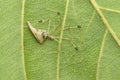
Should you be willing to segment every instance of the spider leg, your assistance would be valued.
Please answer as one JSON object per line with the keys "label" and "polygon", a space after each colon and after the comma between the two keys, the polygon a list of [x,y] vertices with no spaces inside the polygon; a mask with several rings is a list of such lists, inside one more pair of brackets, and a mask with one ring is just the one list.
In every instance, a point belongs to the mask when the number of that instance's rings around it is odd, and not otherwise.
{"label": "spider leg", "polygon": [[80,28],[82,27],[79,25],[75,26],[72,26],[74,27],[69,26],[65,26],[67,27],[63,29],[65,30],[73,29]]}
{"label": "spider leg", "polygon": [[[73,41],[68,38],[63,38],[61,39],[66,40],[70,42],[76,51],[78,51],[78,46],[75,45]],[[56,39],[59,39],[59,37],[55,37],[55,39],[58,41],[56,42],[60,42]]]}
{"label": "spider leg", "polygon": [[48,27],[47,32],[50,33],[50,27],[51,29],[50,21],[51,23],[50,19],[47,19],[38,21],[40,23],[44,23],[48,22]]}

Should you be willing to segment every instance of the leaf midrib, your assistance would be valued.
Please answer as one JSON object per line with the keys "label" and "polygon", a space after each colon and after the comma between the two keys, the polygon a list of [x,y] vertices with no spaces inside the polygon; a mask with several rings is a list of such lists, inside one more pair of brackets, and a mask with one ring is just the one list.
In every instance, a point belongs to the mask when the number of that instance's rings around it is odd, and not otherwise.
{"label": "leaf midrib", "polygon": [[97,3],[96,0],[91,0],[91,2],[94,7],[101,18],[102,21],[111,34],[119,46],[120,46],[120,41],[118,37],[115,33],[111,28],[110,24],[108,22],[100,9],[100,7]]}

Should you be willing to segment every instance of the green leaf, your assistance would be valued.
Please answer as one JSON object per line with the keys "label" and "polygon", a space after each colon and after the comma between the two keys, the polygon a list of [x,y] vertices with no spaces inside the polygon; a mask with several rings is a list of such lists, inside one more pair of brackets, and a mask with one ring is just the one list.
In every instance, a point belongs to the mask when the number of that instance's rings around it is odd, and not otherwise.
{"label": "green leaf", "polygon": [[21,31],[21,27],[22,29],[21,24],[21,1],[17,0],[4,0],[0,1],[0,80],[24,80],[24,73],[23,62],[22,57],[23,59],[23,48],[21,47],[22,45],[22,40],[21,36],[23,33]]}
{"label": "green leaf", "polygon": [[[120,5],[120,0],[110,0],[112,1],[107,0],[103,1],[103,0],[49,0],[20,0],[22,1],[16,0],[4,0],[0,2],[1,9],[0,17],[1,15],[0,22],[0,42],[1,40],[0,49],[0,80],[120,80],[120,70],[119,66],[120,50],[120,22],[119,24],[120,18],[120,10],[119,3]],[[48,22],[40,24],[38,21],[43,20],[49,19],[50,21],[51,29],[50,27],[51,34],[58,38],[58,42],[54,40],[47,39],[41,44],[37,41],[32,33],[28,28],[27,21],[30,21],[33,26],[38,29],[42,29],[47,30],[48,28]],[[67,30],[63,30],[69,27],[74,27],[78,25],[82,28],[72,28]],[[71,40],[75,44],[75,45],[71,44]],[[59,11],[60,15],[56,15]],[[78,46],[78,50],[74,49]],[[63,39],[65,38],[70,40]]]}

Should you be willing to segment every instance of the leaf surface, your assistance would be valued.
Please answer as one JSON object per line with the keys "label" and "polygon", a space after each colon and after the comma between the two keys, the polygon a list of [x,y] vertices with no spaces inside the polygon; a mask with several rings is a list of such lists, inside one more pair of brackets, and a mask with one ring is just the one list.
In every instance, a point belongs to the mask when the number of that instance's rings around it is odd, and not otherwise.
{"label": "leaf surface", "polygon": [[[0,41],[1,41],[0,48],[0,80],[119,80],[120,78],[119,62],[120,52],[119,42],[120,38],[120,22],[119,24],[120,18],[120,8],[118,7],[120,2],[119,0],[110,0],[112,1],[106,0],[107,1],[99,0],[43,0],[24,0],[20,1],[14,0],[8,0],[0,2],[2,12],[0,13],[1,19],[0,18],[1,23],[0,36],[1,36]],[[50,19],[50,30],[53,35],[58,38],[58,42],[54,41],[55,40],[46,39],[44,43],[40,44],[35,38],[29,29],[26,21],[30,21],[35,28],[47,30],[48,28],[48,22],[42,23],[42,24],[37,21],[43,20]],[[63,30],[69,27],[74,27],[78,25],[82,28],[72,28],[67,30]],[[77,46],[78,50],[75,49],[75,46]],[[56,15],[59,11],[60,15]],[[75,45],[71,44],[71,40]],[[63,39],[65,38],[70,40]]]}
{"label": "leaf surface", "polygon": [[18,0],[3,0],[1,1],[0,2],[0,80],[24,80],[24,69],[23,52],[24,48],[21,46],[23,46],[22,33],[23,35],[21,24],[21,6],[22,2]]}

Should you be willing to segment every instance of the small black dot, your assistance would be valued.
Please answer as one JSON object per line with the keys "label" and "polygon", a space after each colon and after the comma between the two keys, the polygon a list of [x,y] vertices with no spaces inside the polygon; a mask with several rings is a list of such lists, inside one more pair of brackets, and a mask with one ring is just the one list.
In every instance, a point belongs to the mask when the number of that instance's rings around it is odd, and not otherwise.
{"label": "small black dot", "polygon": [[77,28],[81,28],[81,26],[79,25],[77,25]]}
{"label": "small black dot", "polygon": [[78,47],[75,47],[75,50],[78,51]]}
{"label": "small black dot", "polygon": [[40,23],[41,23],[44,21],[42,20],[37,21]]}
{"label": "small black dot", "polygon": [[57,12],[57,15],[60,15],[60,12]]}

